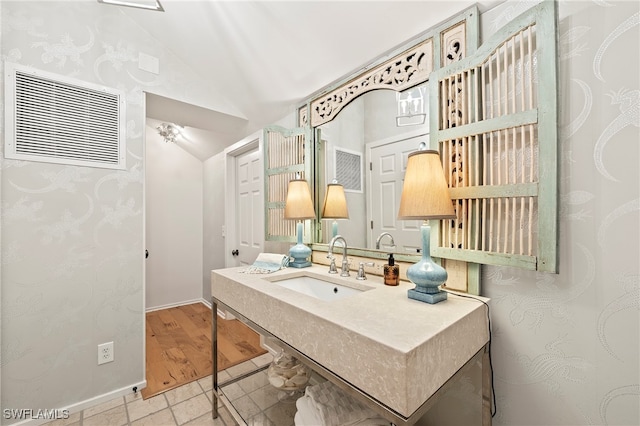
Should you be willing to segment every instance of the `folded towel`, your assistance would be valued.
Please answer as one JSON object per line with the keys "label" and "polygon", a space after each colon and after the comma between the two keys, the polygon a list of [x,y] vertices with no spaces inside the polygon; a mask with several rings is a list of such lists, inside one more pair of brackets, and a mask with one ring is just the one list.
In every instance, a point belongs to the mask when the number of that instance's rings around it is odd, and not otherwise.
{"label": "folded towel", "polygon": [[[381,418],[375,412],[346,393],[329,381],[327,381],[306,388],[305,393],[305,398],[310,398],[309,405],[317,410],[321,421],[321,425],[333,426],[356,425],[360,424],[364,425],[377,424],[388,425],[389,422]],[[371,420],[371,422],[363,422],[366,420]]]}
{"label": "folded towel", "polygon": [[264,274],[273,272],[279,270],[288,266],[289,261],[289,257],[286,255],[271,253],[260,253],[252,265],[240,271],[241,273],[258,274]]}
{"label": "folded towel", "polygon": [[295,426],[318,426],[322,425],[322,420],[319,416],[318,411],[311,407],[310,402],[311,402],[310,398],[306,396],[302,396],[296,401],[296,405],[297,411],[294,418],[294,422]]}

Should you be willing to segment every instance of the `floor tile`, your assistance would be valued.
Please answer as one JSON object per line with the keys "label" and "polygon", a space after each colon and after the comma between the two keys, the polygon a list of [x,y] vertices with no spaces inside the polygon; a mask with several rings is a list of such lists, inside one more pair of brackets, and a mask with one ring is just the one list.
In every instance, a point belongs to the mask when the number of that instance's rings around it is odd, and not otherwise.
{"label": "floor tile", "polygon": [[84,417],[82,421],[82,426],[120,426],[128,424],[126,409],[124,404],[111,409],[89,417]]}
{"label": "floor tile", "polygon": [[200,417],[208,413],[211,414],[211,403],[203,392],[202,394],[172,406],[172,410],[178,425],[182,425],[190,421]]}
{"label": "floor tile", "polygon": [[230,367],[225,370],[227,372],[233,377],[237,377],[243,374],[248,373],[256,369],[256,365],[250,360],[234,366]]}
{"label": "floor tile", "polygon": [[81,412],[77,412],[69,415],[70,416],[66,419],[58,419],[44,424],[43,426],[74,426],[79,424],[80,422],[81,416]]}
{"label": "floor tile", "polygon": [[164,393],[170,405],[173,405],[186,400],[203,393],[202,389],[197,381],[194,381],[189,383],[168,391]]}
{"label": "floor tile", "polygon": [[132,422],[130,426],[175,426],[176,422],[170,409],[166,408],[147,416],[141,418]]}
{"label": "floor tile", "polygon": [[127,404],[127,408],[129,415],[129,420],[132,422],[164,409],[168,407],[167,401],[164,395],[160,394],[145,400],[141,399],[137,399]]}
{"label": "floor tile", "polygon": [[124,398],[121,396],[111,400],[86,409],[84,411],[84,419],[106,411],[118,406],[124,405]]}
{"label": "floor tile", "polygon": [[[212,381],[212,377],[211,375],[207,376],[207,377],[199,379],[198,382],[204,391],[207,391],[212,389],[213,385]],[[218,377],[218,380],[220,380],[220,377]]]}

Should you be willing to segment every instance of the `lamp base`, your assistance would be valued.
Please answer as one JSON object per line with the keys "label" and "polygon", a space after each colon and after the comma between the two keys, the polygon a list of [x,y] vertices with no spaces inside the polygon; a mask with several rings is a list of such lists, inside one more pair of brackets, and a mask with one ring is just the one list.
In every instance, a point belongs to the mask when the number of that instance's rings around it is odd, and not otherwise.
{"label": "lamp base", "polygon": [[430,255],[430,226],[425,223],[421,226],[422,248],[422,257],[417,263],[409,267],[406,274],[408,279],[417,286],[414,289],[408,290],[408,298],[432,304],[438,303],[447,299],[447,293],[439,289],[439,286],[446,282],[448,274],[444,268],[433,261]]}
{"label": "lamp base", "polygon": [[289,255],[293,262],[290,261],[288,266],[296,268],[300,268],[307,267],[311,266],[311,262],[307,259],[311,256],[312,250],[302,242],[303,226],[301,220],[297,225],[297,244],[291,247],[289,251]]}
{"label": "lamp base", "polygon": [[289,250],[289,255],[292,260],[288,265],[289,267],[300,268],[307,267],[311,266],[311,262],[308,259],[311,254],[311,249],[307,246],[303,244],[296,244]]}
{"label": "lamp base", "polygon": [[408,292],[408,298],[428,303],[433,304],[443,301],[447,299],[447,293],[443,291],[439,290],[435,293],[426,293],[420,292],[415,289],[409,289]]}

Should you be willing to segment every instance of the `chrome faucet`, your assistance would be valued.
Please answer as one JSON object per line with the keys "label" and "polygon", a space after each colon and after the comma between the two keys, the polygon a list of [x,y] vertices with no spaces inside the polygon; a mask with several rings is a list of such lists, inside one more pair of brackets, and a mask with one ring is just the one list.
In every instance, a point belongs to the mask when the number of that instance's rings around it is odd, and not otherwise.
{"label": "chrome faucet", "polygon": [[385,236],[389,236],[391,243],[390,245],[395,247],[395,243],[392,235],[388,232],[382,232],[377,238],[375,245],[376,249],[380,249],[380,243],[383,237]]}
{"label": "chrome faucet", "polygon": [[[333,269],[335,272],[335,266],[333,252],[334,246],[337,241],[340,240],[342,241],[343,254],[341,270],[340,276],[346,277],[350,276],[349,269],[349,265],[347,257],[347,244],[345,239],[341,235],[337,235],[332,238],[329,244],[327,258],[331,259],[331,263],[333,264]],[[330,267],[330,273],[335,273]]]}

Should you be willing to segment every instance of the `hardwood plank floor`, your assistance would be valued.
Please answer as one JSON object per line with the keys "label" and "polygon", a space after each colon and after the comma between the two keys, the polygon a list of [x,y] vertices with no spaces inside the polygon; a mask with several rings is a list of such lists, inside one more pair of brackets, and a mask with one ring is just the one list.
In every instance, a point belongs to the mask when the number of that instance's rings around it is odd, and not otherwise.
{"label": "hardwood plank floor", "polygon": [[[212,374],[211,343],[211,309],[201,303],[185,305],[146,313],[146,373],[147,387],[141,391],[144,399]],[[268,352],[260,346],[259,335],[237,320],[224,320],[218,316],[218,370],[222,370]]]}

